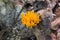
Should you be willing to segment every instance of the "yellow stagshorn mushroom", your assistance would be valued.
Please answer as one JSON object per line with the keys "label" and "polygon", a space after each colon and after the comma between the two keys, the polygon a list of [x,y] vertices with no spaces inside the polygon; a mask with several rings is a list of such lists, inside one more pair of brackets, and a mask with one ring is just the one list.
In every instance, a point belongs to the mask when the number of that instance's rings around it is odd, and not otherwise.
{"label": "yellow stagshorn mushroom", "polygon": [[40,15],[33,11],[29,11],[27,12],[25,13],[27,14],[22,13],[21,18],[22,25],[23,24],[27,26],[25,27],[32,28],[34,27],[41,21],[40,16]]}

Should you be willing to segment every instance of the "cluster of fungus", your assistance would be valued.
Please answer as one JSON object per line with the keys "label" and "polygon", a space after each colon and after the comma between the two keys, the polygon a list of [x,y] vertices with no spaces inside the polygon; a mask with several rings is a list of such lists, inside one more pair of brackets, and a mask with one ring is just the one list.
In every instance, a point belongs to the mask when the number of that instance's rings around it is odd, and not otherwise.
{"label": "cluster of fungus", "polygon": [[40,18],[40,14],[37,13],[33,11],[27,11],[26,13],[22,13],[21,16],[21,21],[24,26],[25,24],[27,28],[32,28],[36,26],[41,20]]}

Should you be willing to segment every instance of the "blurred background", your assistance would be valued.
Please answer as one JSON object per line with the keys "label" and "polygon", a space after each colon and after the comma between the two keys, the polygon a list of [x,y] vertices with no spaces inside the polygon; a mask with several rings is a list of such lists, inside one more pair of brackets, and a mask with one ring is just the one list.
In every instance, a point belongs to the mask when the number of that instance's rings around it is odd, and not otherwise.
{"label": "blurred background", "polygon": [[[0,0],[0,40],[60,40],[60,0]],[[32,11],[33,9],[35,12],[37,12],[37,13],[41,13],[42,15],[45,15],[41,17],[43,18],[43,21],[42,24],[45,24],[43,25],[44,27],[41,28],[39,27],[37,29],[36,31],[34,31],[36,33],[36,35],[33,33],[33,31],[31,31],[31,30],[25,27],[25,25],[22,25],[22,24],[20,20],[21,20],[21,16],[20,16],[22,12],[26,12],[31,10]],[[38,36],[36,36],[38,34]],[[48,10],[46,11],[46,10]],[[48,18],[46,19],[46,18]],[[45,27],[45,26],[47,26]],[[41,32],[40,31],[41,30]],[[44,30],[46,30],[44,31]],[[47,31],[45,32],[45,31]],[[40,37],[38,38],[38,37]],[[45,10],[45,11],[44,10]],[[44,19],[45,18],[45,19]],[[39,25],[38,25],[39,26]],[[47,30],[48,30],[48,31]]]}

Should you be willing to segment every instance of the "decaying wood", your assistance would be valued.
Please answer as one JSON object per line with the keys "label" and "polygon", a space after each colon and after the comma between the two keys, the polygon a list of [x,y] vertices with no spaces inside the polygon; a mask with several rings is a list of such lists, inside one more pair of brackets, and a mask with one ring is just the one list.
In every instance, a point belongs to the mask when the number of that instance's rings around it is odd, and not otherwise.
{"label": "decaying wood", "polygon": [[43,36],[40,30],[36,28],[33,32],[35,35],[37,39],[38,40],[45,40],[44,34]]}

